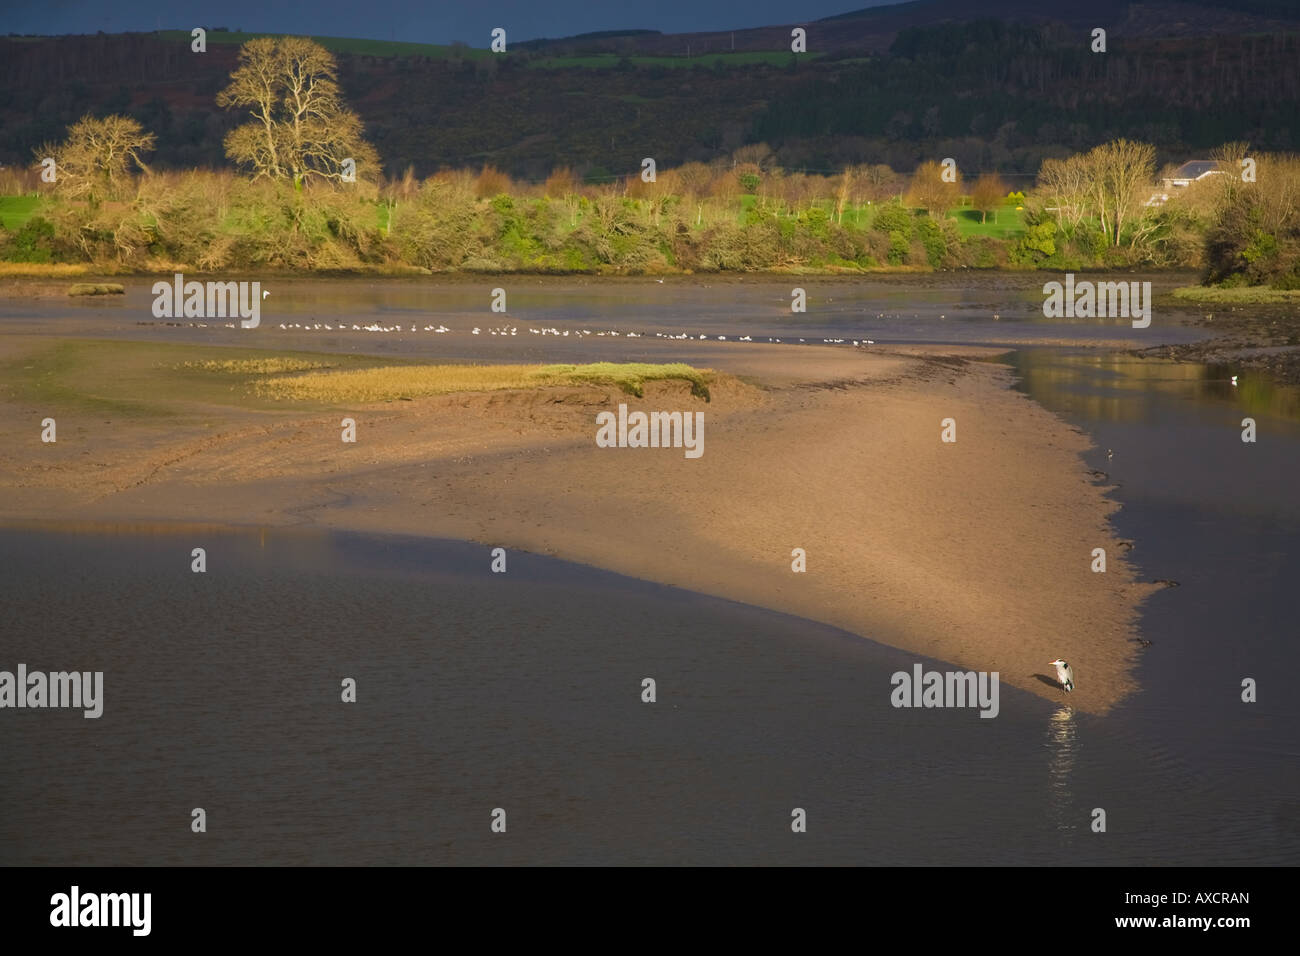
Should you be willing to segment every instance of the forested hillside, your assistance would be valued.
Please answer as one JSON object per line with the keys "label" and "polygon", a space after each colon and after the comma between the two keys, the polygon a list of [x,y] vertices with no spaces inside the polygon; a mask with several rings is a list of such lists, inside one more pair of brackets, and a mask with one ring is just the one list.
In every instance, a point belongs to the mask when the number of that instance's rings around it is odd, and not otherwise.
{"label": "forested hillside", "polygon": [[[1223,33],[1222,29],[1256,29],[1273,10],[1265,0],[1241,0],[1213,18],[1200,6],[1183,3],[1148,5],[1100,4],[1113,18],[1106,53],[1091,53],[1088,30],[1075,23],[986,20],[907,27],[952,7],[942,0],[893,7],[809,26],[809,53],[795,57],[775,27],[761,52],[753,49],[753,31],[737,31],[737,53],[662,54],[683,39],[644,33],[519,45],[503,56],[467,47],[320,39],[337,56],[340,84],[390,175],[490,164],[521,179],[539,181],[557,167],[572,167],[593,181],[634,170],[646,155],[663,165],[712,160],[748,143],[767,143],[784,168],[834,172],[848,163],[882,163],[908,170],[924,159],[951,156],[965,169],[1029,176],[1045,157],[1066,155],[1119,135],[1154,143],[1160,163],[1182,160],[1226,141],[1243,140],[1262,150],[1294,150],[1300,130],[1300,33],[1282,31]],[[85,113],[131,115],[158,137],[152,164],[163,169],[224,165],[223,138],[241,119],[213,102],[235,63],[240,35],[212,32],[206,54],[191,53],[187,33],[0,39],[0,164],[27,164],[38,146],[54,139]],[[867,48],[883,36],[889,43],[880,53]],[[863,48],[845,45],[855,35]]]}

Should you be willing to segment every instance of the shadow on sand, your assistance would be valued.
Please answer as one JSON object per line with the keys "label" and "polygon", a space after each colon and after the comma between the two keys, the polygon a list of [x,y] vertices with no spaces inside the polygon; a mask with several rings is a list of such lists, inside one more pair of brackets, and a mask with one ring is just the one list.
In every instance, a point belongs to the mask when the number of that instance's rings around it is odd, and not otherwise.
{"label": "shadow on sand", "polygon": [[1062,689],[1060,682],[1056,678],[1041,674],[1033,674],[1032,676],[1041,682],[1056,689]]}

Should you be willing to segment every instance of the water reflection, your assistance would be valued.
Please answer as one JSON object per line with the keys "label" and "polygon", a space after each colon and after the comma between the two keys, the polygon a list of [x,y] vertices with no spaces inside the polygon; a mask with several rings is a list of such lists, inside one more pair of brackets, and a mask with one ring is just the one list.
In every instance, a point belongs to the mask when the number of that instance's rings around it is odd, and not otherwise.
{"label": "water reflection", "polygon": [[1063,705],[1049,718],[1048,735],[1048,748],[1050,752],[1048,771],[1048,791],[1051,819],[1056,830],[1062,832],[1078,830],[1079,825],[1078,814],[1075,808],[1071,780],[1075,766],[1078,746],[1077,739],[1077,726],[1073,709]]}
{"label": "water reflection", "polygon": [[1008,359],[1022,379],[1022,387],[1037,399],[1091,421],[1128,422],[1152,421],[1158,410],[1147,398],[1155,391],[1175,398],[1212,402],[1248,415],[1264,415],[1300,420],[1300,388],[1277,385],[1266,376],[1226,364],[1207,365],[1152,358],[1143,359],[1121,353],[1023,349]]}

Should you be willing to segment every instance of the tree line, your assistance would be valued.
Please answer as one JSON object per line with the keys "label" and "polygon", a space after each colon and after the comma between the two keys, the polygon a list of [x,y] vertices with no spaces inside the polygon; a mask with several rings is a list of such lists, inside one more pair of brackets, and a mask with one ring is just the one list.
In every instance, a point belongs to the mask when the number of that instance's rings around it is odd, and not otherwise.
{"label": "tree line", "polygon": [[[1117,138],[1073,155],[1045,159],[1026,197],[988,172],[964,181],[959,164],[931,159],[904,175],[884,163],[847,164],[833,174],[814,174],[784,168],[766,143],[739,147],[723,159],[614,176],[558,166],[543,180],[522,182],[491,166],[388,177],[341,94],[333,55],[308,39],[260,38],[246,43],[216,102],[242,119],[225,135],[225,154],[238,171],[154,171],[147,163],[156,135],[128,116],[84,117],[70,127],[64,140],[37,148],[34,168],[0,183],[0,192],[44,192],[45,208],[21,230],[0,234],[0,256],[21,261],[88,261],[126,268],[192,268],[391,269],[569,272],[1039,267],[1053,269],[1124,265],[1196,267],[1215,282],[1300,283],[1300,169],[1292,155],[1251,154],[1245,142],[1229,142],[1216,151],[1217,173],[1168,197],[1156,177],[1156,149],[1149,143]],[[1025,226],[1001,237],[974,228],[991,217]],[[1237,173],[1246,158],[1256,171],[1249,181]],[[57,171],[48,188],[37,171]]]}

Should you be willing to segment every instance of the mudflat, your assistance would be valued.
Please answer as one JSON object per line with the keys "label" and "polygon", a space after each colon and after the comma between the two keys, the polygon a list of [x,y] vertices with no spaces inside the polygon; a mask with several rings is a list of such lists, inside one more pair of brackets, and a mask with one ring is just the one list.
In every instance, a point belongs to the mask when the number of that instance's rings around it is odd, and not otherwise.
{"label": "mudflat", "polygon": [[[0,392],[0,519],[54,518],[93,521],[169,520],[274,525],[310,523],[342,529],[459,538],[494,546],[543,553],[815,620],[968,669],[999,672],[1002,681],[1089,712],[1105,712],[1132,691],[1137,608],[1152,586],[1136,581],[1107,518],[1115,507],[1081,460],[1088,437],[1009,388],[1010,372],[973,347],[859,349],[720,344],[708,400],[680,381],[647,382],[640,398],[612,386],[580,385],[463,393],[347,407],[265,402],[240,393],[160,388],[123,407],[68,389],[7,386]],[[598,447],[597,415],[623,403],[632,411],[703,412],[703,455],[689,459],[680,448]],[[0,340],[0,360],[7,370],[40,369],[57,340],[8,335]],[[1067,698],[1046,662],[1061,656],[1072,661],[1079,686]],[[57,442],[41,442],[41,421],[57,419]],[[1094,548],[1106,549],[1106,573],[1092,572]],[[356,442],[341,441],[343,417],[355,420]],[[944,419],[955,421],[956,442],[940,441]],[[804,549],[807,571],[793,571],[794,549]]]}

